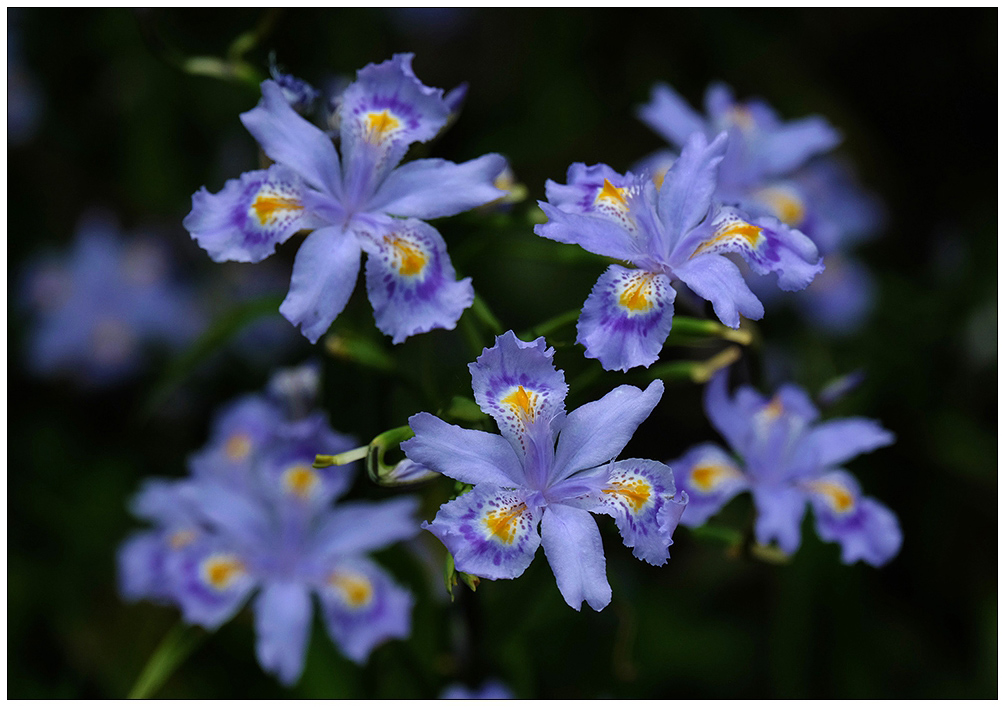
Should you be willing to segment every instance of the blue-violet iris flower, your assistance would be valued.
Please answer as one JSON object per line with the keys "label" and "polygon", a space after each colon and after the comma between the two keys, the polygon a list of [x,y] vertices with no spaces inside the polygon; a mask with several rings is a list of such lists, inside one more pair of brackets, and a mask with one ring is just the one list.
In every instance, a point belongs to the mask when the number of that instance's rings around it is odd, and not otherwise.
{"label": "blue-violet iris flower", "polygon": [[[824,258],[825,276],[814,281],[804,294],[793,300],[812,327],[832,334],[856,330],[872,305],[872,278],[863,267],[845,257],[852,245],[873,235],[884,225],[884,211],[878,199],[859,185],[851,167],[829,152],[841,141],[838,131],[819,115],[784,122],[768,104],[759,99],[738,102],[728,86],[718,83],[711,85],[705,95],[705,117],[697,112],[672,88],[662,83],[654,86],[650,102],[639,108],[638,115],[645,123],[679,149],[683,148],[691,134],[699,130],[710,139],[723,130],[731,136],[720,170],[716,197],[754,216],[772,216],[810,237]],[[676,158],[674,153],[663,149],[636,165],[637,171],[647,171],[659,180]],[[751,288],[768,307],[778,299],[766,278],[752,278]]]}
{"label": "blue-violet iris flower", "polygon": [[738,493],[750,490],[758,513],[754,536],[763,545],[775,541],[785,553],[794,553],[801,543],[801,523],[809,501],[815,512],[817,532],[825,540],[840,543],[843,562],[850,564],[859,559],[876,566],[886,563],[899,551],[903,537],[896,517],[887,507],[872,498],[863,496],[855,479],[839,466],[856,456],[893,443],[895,437],[873,420],[855,417],[818,422],[819,413],[805,392],[796,386],[785,385],[769,400],[747,385],[738,389],[732,399],[727,392],[727,373],[720,373],[708,384],[703,398],[708,418],[736,453],[736,458],[715,444],[700,444],[688,450],[680,459],[671,462],[691,500],[680,521],[689,526],[700,526]]}
{"label": "blue-violet iris flower", "polygon": [[302,674],[313,613],[312,596],[317,597],[328,633],[344,655],[360,664],[376,646],[388,638],[408,636],[413,598],[366,554],[415,535],[418,530],[415,499],[404,498],[381,502],[332,503],[351,483],[352,468],[313,469],[311,464],[317,451],[344,451],[354,446],[353,440],[330,429],[321,412],[297,413],[295,405],[279,405],[274,396],[250,396],[229,407],[218,420],[209,446],[191,460],[191,476],[180,480],[149,480],[134,500],[132,512],[155,526],[126,540],[119,552],[120,591],[127,600],[147,599],[180,606],[185,621],[213,630],[228,620],[258,591],[252,602],[255,620],[257,658],[264,669],[289,686]]}
{"label": "blue-violet iris flower", "polygon": [[184,222],[191,235],[216,261],[260,262],[299,230],[313,231],[300,246],[294,264],[290,290],[279,311],[315,343],[342,311],[355,287],[362,251],[367,253],[366,283],[378,328],[398,343],[412,335],[436,328],[452,328],[475,296],[469,278],[457,281],[440,232],[423,220],[456,214],[497,199],[504,194],[492,184],[507,164],[502,156],[491,154],[460,164],[438,159],[420,159],[398,166],[412,143],[431,140],[446,123],[452,111],[441,90],[424,86],[411,71],[412,54],[398,54],[388,61],[362,69],[340,97],[339,153],[328,135],[297,113],[290,105],[281,86],[271,79],[262,83],[262,102],[240,118],[275,164],[231,180],[215,195],[203,188],[193,196],[193,209]]}
{"label": "blue-violet iris flower", "polygon": [[416,436],[401,445],[409,459],[475,488],[442,506],[432,523],[423,524],[451,551],[458,570],[489,579],[515,578],[523,573],[542,544],[564,600],[578,611],[583,601],[599,611],[611,601],[600,532],[590,512],[612,515],[625,543],[636,557],[658,566],[666,562],[671,538],[687,499],[676,492],[670,468],[656,461],[637,459],[613,461],[662,396],[662,381],[654,381],[644,391],[626,384],[566,415],[563,403],[568,389],[562,372],[553,367],[553,351],[542,337],[528,344],[507,331],[470,366],[476,403],[499,424],[500,435],[457,427],[424,412],[408,420]]}
{"label": "blue-violet iris flower", "polygon": [[742,211],[714,200],[718,168],[728,146],[725,133],[708,142],[703,134],[696,131],[659,185],[649,175],[619,174],[606,165],[571,165],[565,186],[549,180],[546,185],[547,202],[538,202],[550,221],[534,228],[538,235],[564,243],[576,243],[591,252],[630,263],[632,268],[612,264],[600,277],[585,303],[577,325],[577,341],[585,346],[587,357],[599,359],[604,368],[624,370],[656,361],[672,325],[675,292],[671,281],[678,279],[710,303],[723,324],[738,328],[741,314],[755,320],[763,315],[762,304],[746,285],[739,269],[725,254],[738,252],[756,273],[776,272],[780,289],[802,290],[822,268],[815,245],[804,235],[768,215],[753,220]]}
{"label": "blue-violet iris flower", "polygon": [[190,286],[172,278],[172,263],[164,244],[149,236],[125,237],[110,215],[94,211],[80,220],[72,248],[66,253],[44,256],[29,265],[22,282],[22,299],[34,320],[28,336],[27,365],[40,375],[67,375],[87,385],[101,385],[122,381],[140,370],[152,344],[177,349],[192,342],[205,327],[205,316]]}

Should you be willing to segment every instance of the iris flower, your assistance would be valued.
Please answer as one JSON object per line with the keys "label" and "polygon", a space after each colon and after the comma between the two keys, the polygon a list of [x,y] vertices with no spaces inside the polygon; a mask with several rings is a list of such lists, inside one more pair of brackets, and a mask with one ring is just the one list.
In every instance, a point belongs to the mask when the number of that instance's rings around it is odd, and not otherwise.
{"label": "iris flower", "polygon": [[408,420],[416,436],[401,445],[411,460],[474,487],[471,491],[441,506],[433,522],[423,524],[452,552],[457,570],[490,579],[514,578],[525,572],[541,544],[555,575],[561,595],[577,611],[584,600],[597,611],[611,601],[600,534],[591,512],[612,515],[624,541],[636,557],[658,566],[666,562],[672,534],[686,501],[675,489],[671,470],[660,462],[638,459],[614,461],[663,394],[662,381],[654,381],[644,391],[626,384],[566,415],[564,404],[567,388],[563,373],[552,365],[553,352],[542,337],[528,344],[507,331],[470,366],[476,403],[499,424],[500,435],[457,427],[424,412]]}
{"label": "iris flower", "polygon": [[[638,117],[677,148],[682,149],[693,132],[701,132],[711,139],[721,131],[729,132],[729,143],[720,169],[716,198],[735,204],[752,216],[772,216],[810,237],[824,258],[826,273],[794,300],[812,327],[836,334],[856,329],[872,306],[873,281],[867,270],[847,256],[851,247],[876,233],[883,226],[884,214],[878,199],[860,186],[851,168],[830,152],[842,140],[838,131],[819,115],[784,122],[766,102],[756,99],[739,102],[726,84],[711,84],[705,95],[705,116],[697,112],[672,88],[662,83],[654,86],[650,102],[639,108]],[[652,155],[636,167],[660,178],[675,159],[674,153],[665,150]],[[750,285],[767,306],[778,300],[766,278],[754,278]]]}
{"label": "iris flower", "polygon": [[23,298],[34,320],[28,335],[27,365],[40,375],[68,375],[86,384],[102,385],[120,381],[140,371],[152,344],[178,349],[194,340],[204,328],[205,318],[190,287],[171,278],[172,264],[163,245],[149,237],[125,238],[112,217],[95,211],[81,220],[70,252],[38,260],[30,266],[23,280]]}
{"label": "iris flower", "polygon": [[420,159],[398,166],[412,143],[431,140],[445,124],[452,111],[441,90],[424,86],[411,71],[412,54],[400,54],[380,64],[364,67],[340,97],[339,152],[330,137],[295,111],[275,80],[264,81],[260,105],[240,117],[274,164],[267,169],[244,173],[213,195],[204,188],[193,196],[193,209],[184,222],[192,237],[217,261],[259,262],[299,230],[313,231],[300,246],[294,264],[290,290],[279,311],[311,341],[316,342],[344,308],[355,287],[362,252],[367,252],[366,283],[378,328],[399,343],[409,336],[436,328],[451,329],[475,297],[469,278],[457,281],[441,234],[424,220],[453,215],[497,199],[504,194],[492,184],[506,166],[504,158],[493,153],[458,165],[441,159]]}
{"label": "iris flower", "polygon": [[185,621],[213,630],[227,621],[251,598],[255,618],[256,652],[260,665],[286,685],[296,683],[303,669],[313,612],[312,596],[317,597],[328,633],[344,655],[362,664],[376,646],[388,638],[408,636],[413,597],[366,555],[417,533],[416,499],[332,504],[352,482],[350,468],[313,469],[312,463],[318,450],[346,451],[354,441],[331,430],[320,412],[297,417],[265,396],[250,396],[229,407],[219,419],[209,446],[191,460],[192,476],[181,480],[149,480],[133,502],[133,512],[155,526],[128,539],[119,552],[120,591],[127,600],[147,599],[180,606]]}
{"label": "iris flower", "polygon": [[738,389],[732,399],[728,396],[726,374],[721,372],[707,386],[703,400],[710,421],[732,447],[736,457],[714,444],[702,444],[689,449],[680,459],[670,462],[678,472],[680,482],[691,500],[680,521],[689,526],[700,526],[738,493],[751,491],[758,514],[754,533],[759,543],[776,542],[785,553],[795,553],[801,543],[801,525],[808,503],[814,508],[818,534],[825,540],[840,543],[843,562],[850,564],[860,559],[876,567],[886,563],[899,551],[903,537],[896,516],[884,505],[862,493],[856,480],[840,466],[854,457],[892,443],[895,437],[873,420],[856,417],[818,422],[818,411],[803,390],[791,385],[784,386],[769,400],[747,385]]}
{"label": "iris flower", "polygon": [[606,165],[571,165],[565,186],[549,180],[546,185],[547,202],[538,202],[550,221],[534,227],[537,234],[560,242],[578,244],[588,251],[629,263],[632,268],[612,264],[600,277],[585,303],[577,327],[577,341],[585,346],[587,357],[599,359],[604,368],[624,370],[654,363],[672,326],[675,291],[671,282],[679,280],[713,305],[714,312],[725,325],[738,328],[741,314],[753,320],[763,316],[762,304],[746,285],[740,270],[725,254],[738,252],[757,274],[777,273],[780,289],[802,290],[822,270],[815,245],[805,236],[769,216],[752,219],[743,212],[714,200],[718,168],[728,147],[725,133],[710,142],[698,131],[690,137],[684,150],[658,186],[649,175],[619,174]]}

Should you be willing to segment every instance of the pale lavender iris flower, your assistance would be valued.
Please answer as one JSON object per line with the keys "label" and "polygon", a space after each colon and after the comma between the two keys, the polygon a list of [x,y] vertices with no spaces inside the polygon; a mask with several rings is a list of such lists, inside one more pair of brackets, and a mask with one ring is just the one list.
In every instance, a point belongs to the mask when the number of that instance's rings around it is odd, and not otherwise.
{"label": "pale lavender iris flower", "polygon": [[491,154],[460,164],[438,159],[420,159],[398,166],[412,143],[431,140],[447,122],[452,110],[442,91],[422,85],[411,69],[412,54],[396,54],[390,61],[366,66],[339,99],[339,152],[328,135],[297,113],[290,105],[281,86],[271,79],[262,83],[262,101],[241,120],[275,164],[231,180],[215,195],[203,188],[193,196],[193,209],[183,222],[192,235],[214,260],[261,261],[299,230],[313,231],[300,246],[295,260],[290,289],[279,311],[315,343],[342,311],[355,287],[362,252],[367,252],[366,283],[378,328],[398,343],[412,335],[436,328],[451,329],[475,297],[469,278],[457,281],[441,234],[424,220],[458,214],[503,196],[492,182],[507,164],[502,156]]}
{"label": "pale lavender iris flower", "polygon": [[141,370],[152,348],[178,349],[192,342],[203,330],[207,320],[190,286],[172,277],[173,263],[165,246],[150,236],[125,236],[111,215],[96,211],[82,218],[69,252],[41,257],[29,265],[23,278],[21,299],[32,320],[28,336],[26,363],[37,375],[66,376],[86,385],[103,385],[123,381]]}
{"label": "pale lavender iris flower", "polygon": [[274,379],[269,396],[250,396],[228,407],[220,417],[209,445],[191,460],[192,476],[179,480],[148,481],[133,503],[133,512],[155,526],[130,537],[119,551],[120,592],[128,600],[146,599],[179,606],[185,621],[213,630],[228,620],[250,600],[255,617],[256,653],[261,666],[289,686],[302,674],[313,613],[312,596],[318,599],[326,629],[342,653],[355,662],[364,663],[374,648],[389,638],[405,638],[410,632],[413,598],[367,555],[417,533],[416,498],[401,498],[388,501],[332,503],[348,488],[355,470],[351,467],[312,468],[317,452],[340,452],[355,446],[352,439],[332,431],[322,413],[302,410],[299,383],[304,375]]}
{"label": "pale lavender iris flower", "polygon": [[801,388],[785,385],[769,400],[747,385],[738,389],[732,398],[728,395],[726,373],[719,374],[707,385],[704,400],[707,416],[735,453],[731,454],[716,444],[700,444],[688,450],[681,458],[671,462],[690,501],[680,521],[688,526],[700,526],[741,491],[751,492],[758,515],[754,530],[757,541],[764,544],[775,542],[788,555],[796,551],[801,543],[801,523],[809,503],[814,509],[818,534],[825,540],[840,544],[843,562],[850,564],[859,560],[878,567],[895,557],[903,541],[897,517],[883,504],[862,494],[858,482],[840,466],[854,457],[892,443],[895,436],[874,420],[857,417],[818,421],[819,412]]}
{"label": "pale lavender iris flower", "polygon": [[[722,84],[711,84],[705,95],[705,116],[696,111],[677,93],[664,83],[654,86],[650,102],[639,108],[639,118],[678,149],[683,149],[690,135],[698,130],[710,139],[723,130],[731,136],[720,170],[716,198],[735,204],[752,216],[771,216],[811,238],[824,258],[825,274],[793,300],[812,328],[832,334],[852,332],[860,326],[872,308],[875,288],[868,270],[847,256],[852,246],[878,233],[886,219],[878,198],[861,187],[851,167],[831,152],[842,140],[838,131],[819,115],[784,122],[764,100],[737,101],[729,87]],[[637,164],[635,168],[661,179],[675,159],[675,155],[663,149]],[[752,291],[769,307],[781,301],[767,278],[751,278]]]}
{"label": "pale lavender iris flower", "polygon": [[671,537],[686,501],[675,489],[672,471],[662,463],[640,459],[614,461],[663,394],[662,381],[654,381],[644,391],[626,384],[566,415],[564,404],[567,388],[563,374],[552,365],[553,352],[542,337],[528,344],[507,331],[470,366],[476,403],[499,424],[500,435],[460,428],[424,412],[408,420],[416,436],[401,445],[409,459],[475,488],[442,506],[432,523],[423,524],[452,552],[457,570],[490,579],[508,579],[522,575],[542,545],[564,600],[578,611],[583,601],[601,611],[611,600],[600,533],[591,512],[610,515],[635,556],[657,566],[666,563]]}
{"label": "pale lavender iris flower", "polygon": [[737,253],[758,274],[775,273],[781,290],[802,290],[822,269],[815,245],[804,235],[768,215],[755,219],[714,199],[719,166],[727,150],[727,136],[723,133],[709,143],[700,131],[691,135],[680,157],[657,184],[649,173],[620,175],[606,165],[571,165],[565,186],[549,180],[546,185],[547,202],[539,202],[549,221],[534,228],[538,235],[564,243],[577,244],[591,252],[631,264],[632,268],[612,264],[600,277],[586,301],[577,325],[577,341],[585,346],[587,357],[598,359],[605,368],[623,370],[655,362],[672,325],[675,290],[672,283],[678,279],[711,304],[716,315],[727,326],[738,328],[741,315],[754,320],[763,316],[763,305],[747,286],[737,266],[726,255]]}

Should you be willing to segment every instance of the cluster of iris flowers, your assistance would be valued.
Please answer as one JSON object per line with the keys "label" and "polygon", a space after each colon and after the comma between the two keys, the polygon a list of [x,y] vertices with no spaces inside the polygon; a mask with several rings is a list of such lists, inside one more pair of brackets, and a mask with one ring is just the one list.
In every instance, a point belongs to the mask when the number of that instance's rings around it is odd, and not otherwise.
{"label": "cluster of iris flowers", "polygon": [[[793,554],[808,505],[814,509],[819,536],[841,546],[842,561],[882,565],[898,553],[902,539],[897,519],[888,508],[863,494],[842,463],[894,441],[891,433],[865,417],[822,421],[805,392],[787,384],[769,399],[746,386],[729,395],[726,371],[714,375],[705,392],[706,415],[731,449],[702,443],[671,462],[618,457],[663,396],[660,379],[642,389],[624,384],[567,413],[567,382],[543,336],[527,342],[508,330],[469,365],[475,402],[500,433],[457,426],[425,411],[409,417],[399,481],[445,476],[458,481],[458,493],[424,523],[411,496],[376,502],[345,501],[354,466],[318,464],[317,454],[357,458],[354,440],[331,429],[317,406],[317,368],[278,372],[266,393],[240,399],[221,410],[207,446],[189,459],[189,477],[147,482],[133,501],[133,512],[153,526],[128,538],[118,554],[122,596],[178,605],[185,621],[214,630],[250,601],[254,613],[259,663],[286,685],[302,673],[315,596],[331,638],[347,657],[361,663],[384,640],[408,636],[413,598],[366,554],[427,530],[444,543],[457,572],[488,580],[518,578],[541,546],[566,604],[602,610],[611,600],[597,515],[610,516],[632,555],[652,565],[666,564],[675,527],[701,525],[742,490],[753,494],[756,540]],[[775,278],[774,291],[800,291],[839,270],[806,311],[835,313],[835,328],[850,327],[866,310],[865,299],[850,296],[847,245],[870,231],[878,209],[830,154],[840,136],[822,117],[785,122],[762,101],[737,102],[725,86],[711,86],[701,116],[668,86],[659,85],[638,115],[680,151],[661,151],[622,174],[605,164],[571,164],[564,184],[548,180],[537,235],[613,259],[585,299],[576,327],[578,344],[607,371],[648,367],[658,360],[675,323],[674,299],[706,300],[726,328],[764,316],[765,278]],[[184,226],[214,261],[260,262],[288,240],[302,236],[281,314],[315,344],[347,305],[366,254],[365,281],[376,324],[395,344],[433,329],[452,329],[475,298],[471,278],[457,279],[442,236],[428,220],[457,214],[501,199],[511,172],[503,156],[491,154],[460,163],[433,158],[402,162],[412,144],[432,140],[457,116],[466,87],[447,93],[424,85],[412,72],[410,54],[360,69],[356,80],[325,97],[301,80],[276,72],[261,85],[261,103],[240,117],[272,164],[228,181],[219,192],[197,191]],[[50,277],[32,290],[52,302],[73,277]]]}

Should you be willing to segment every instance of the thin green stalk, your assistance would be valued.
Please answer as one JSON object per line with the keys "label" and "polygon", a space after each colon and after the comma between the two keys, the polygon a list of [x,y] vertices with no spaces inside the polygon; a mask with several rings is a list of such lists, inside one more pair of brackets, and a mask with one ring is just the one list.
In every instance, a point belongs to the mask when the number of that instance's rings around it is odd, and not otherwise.
{"label": "thin green stalk", "polygon": [[208,634],[202,629],[182,623],[174,626],[151,656],[128,695],[128,699],[147,699],[153,696],[174,672],[205,638]]}

